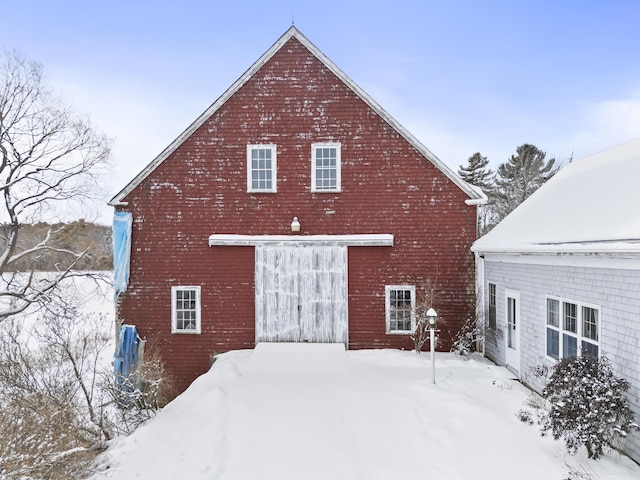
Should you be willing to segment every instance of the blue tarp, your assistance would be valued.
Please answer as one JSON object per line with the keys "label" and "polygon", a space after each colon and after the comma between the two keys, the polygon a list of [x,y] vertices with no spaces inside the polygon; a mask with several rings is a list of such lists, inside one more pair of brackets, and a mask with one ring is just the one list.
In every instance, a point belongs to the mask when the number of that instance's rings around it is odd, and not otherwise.
{"label": "blue tarp", "polygon": [[114,369],[118,383],[119,383],[124,391],[128,391],[132,390],[132,385],[123,385],[123,383],[136,370],[138,357],[138,348],[140,343],[140,339],[137,333],[136,327],[131,325],[122,325],[120,329],[119,343],[114,360]]}
{"label": "blue tarp", "polygon": [[129,281],[130,267],[131,236],[132,222],[132,214],[128,212],[120,212],[116,211],[114,214],[113,224],[114,274],[113,283],[115,300],[117,300],[118,295],[126,290]]}

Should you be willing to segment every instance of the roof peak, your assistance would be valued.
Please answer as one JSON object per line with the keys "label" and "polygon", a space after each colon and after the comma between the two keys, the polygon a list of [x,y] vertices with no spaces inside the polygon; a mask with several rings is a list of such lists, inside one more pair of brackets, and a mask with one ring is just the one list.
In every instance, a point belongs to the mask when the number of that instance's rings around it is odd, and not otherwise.
{"label": "roof peak", "polygon": [[333,73],[366,104],[375,112],[439,170],[468,195],[471,201],[486,201],[484,193],[476,191],[465,182],[387,112],[371,97],[310,41],[293,23],[276,42],[237,80],[178,137],[111,200],[110,204],[117,205],[180,145],[208,119],[273,57],[290,39],[295,38],[314,56]]}

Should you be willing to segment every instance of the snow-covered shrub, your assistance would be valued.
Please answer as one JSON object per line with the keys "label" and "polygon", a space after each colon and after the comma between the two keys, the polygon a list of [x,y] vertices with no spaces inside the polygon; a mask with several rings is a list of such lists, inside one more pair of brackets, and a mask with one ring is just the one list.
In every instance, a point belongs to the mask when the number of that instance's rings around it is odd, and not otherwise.
{"label": "snow-covered shrub", "polygon": [[530,426],[534,424],[534,419],[531,411],[527,409],[520,409],[516,414],[517,418],[522,422]]}
{"label": "snow-covered shrub", "polygon": [[414,349],[418,354],[421,352],[424,345],[430,338],[430,330],[428,322],[425,316],[421,316],[416,319],[416,327],[410,336],[414,343]]}
{"label": "snow-covered shrub", "polygon": [[59,402],[55,396],[44,394],[24,392],[18,396],[3,397],[0,416],[0,479],[18,479],[45,478],[55,480],[63,480],[82,477],[93,460],[96,452],[90,439],[91,435],[81,430],[82,425],[78,422],[77,413],[72,404]]}
{"label": "snow-covered shrub", "polygon": [[[607,358],[603,356],[598,358],[589,354],[560,360],[551,371],[548,381],[542,393],[548,408],[539,416],[542,436],[550,434],[556,439],[563,439],[569,453],[574,454],[580,446],[585,445],[589,458],[598,459],[607,445],[615,445],[616,441],[624,438],[631,429],[638,429],[626,397],[629,384],[626,380],[616,377]],[[546,373],[545,369],[539,369],[537,374],[542,375]]]}
{"label": "snow-covered shrub", "polygon": [[596,480],[596,477],[583,466],[579,465],[570,465],[565,462],[566,467],[567,471],[567,476],[562,478],[564,480]]}
{"label": "snow-covered shrub", "polygon": [[0,479],[42,478],[55,479],[79,478],[88,467],[96,453],[110,437],[110,432],[105,427],[101,396],[96,381],[104,351],[109,341],[108,335],[100,326],[105,324],[103,316],[83,316],[65,306],[61,309],[48,309],[31,324],[23,319],[4,320],[0,325],[0,456]]}
{"label": "snow-covered shrub", "polygon": [[110,427],[115,433],[126,435],[132,432],[140,425],[156,415],[159,410],[174,397],[175,389],[173,382],[165,369],[157,347],[154,342],[149,342],[145,348],[144,357],[135,372],[126,377],[116,378],[111,372],[104,377],[104,388],[109,398],[109,402],[113,408]]}
{"label": "snow-covered shrub", "polygon": [[411,333],[410,337],[413,341],[414,345],[414,350],[419,354],[422,350],[423,346],[430,340],[430,328],[427,317],[427,313],[435,304],[439,295],[435,282],[431,280],[426,280],[422,286],[418,289],[417,294],[415,310],[416,324],[415,330]]}
{"label": "snow-covered shrub", "polygon": [[466,320],[461,328],[455,335],[451,348],[452,352],[462,355],[468,355],[475,351],[478,343],[484,341],[484,329],[481,322],[474,318],[471,317]]}

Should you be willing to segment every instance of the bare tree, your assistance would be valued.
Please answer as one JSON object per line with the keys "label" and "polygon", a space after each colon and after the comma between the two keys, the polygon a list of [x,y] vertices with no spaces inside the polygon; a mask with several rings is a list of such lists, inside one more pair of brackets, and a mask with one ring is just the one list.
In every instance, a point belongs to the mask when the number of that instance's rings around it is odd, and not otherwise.
{"label": "bare tree", "polygon": [[[88,204],[87,200],[95,198],[98,183],[97,177],[109,159],[109,140],[93,128],[88,120],[77,116],[48,90],[44,84],[41,64],[26,60],[16,52],[0,52],[0,197],[0,321],[23,311],[30,306],[45,306],[56,294],[56,289],[62,279],[70,275],[83,252],[54,247],[51,243],[51,231],[43,240],[28,248],[22,248],[19,240],[21,224],[49,220],[59,214],[61,208],[70,209],[75,205]],[[47,250],[67,254],[67,261],[58,264],[56,275],[34,276],[35,267],[19,272],[17,265],[34,265],[33,260]]]}
{"label": "bare tree", "polygon": [[414,343],[414,349],[416,353],[420,354],[424,345],[430,338],[430,326],[428,322],[427,312],[432,308],[437,301],[439,294],[435,281],[427,279],[417,294],[415,311],[416,323],[415,329],[410,336]]}

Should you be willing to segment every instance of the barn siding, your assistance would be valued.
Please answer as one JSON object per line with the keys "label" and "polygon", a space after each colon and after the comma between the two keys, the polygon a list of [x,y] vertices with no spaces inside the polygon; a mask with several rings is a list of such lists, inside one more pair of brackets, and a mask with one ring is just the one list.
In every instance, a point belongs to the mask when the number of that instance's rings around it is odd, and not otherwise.
{"label": "barn siding", "polygon": [[[439,349],[449,349],[451,337],[469,314],[473,300],[473,270],[469,246],[475,238],[476,207],[464,204],[468,196],[306,49],[294,37],[123,199],[134,216],[130,286],[121,301],[119,313],[128,323],[135,323],[144,337],[156,337],[164,357],[182,389],[208,368],[212,353],[254,346],[254,247],[207,247],[207,238],[214,233],[258,235],[287,235],[292,218],[297,215],[302,225],[300,235],[332,235],[368,233],[393,233],[394,247],[348,247],[349,348],[391,347],[412,349],[412,341],[405,335],[386,335],[384,285],[409,283],[419,287],[429,279],[441,290],[436,307],[445,321]],[[172,285],[200,285],[202,289],[202,335],[170,334],[170,289]],[[311,193],[311,143],[340,141],[342,154],[342,193]],[[277,193],[247,193],[246,144],[276,144],[277,148]]]}
{"label": "barn siding", "polygon": [[[605,268],[553,265],[537,265],[521,263],[495,262],[486,260],[485,265],[485,292],[489,282],[497,284],[497,327],[495,331],[487,331],[486,354],[499,364],[504,364],[505,352],[504,338],[505,326],[504,297],[506,288],[519,291],[521,304],[521,379],[539,392],[544,385],[529,371],[532,367],[543,364],[554,365],[551,360],[546,359],[546,295],[561,297],[572,300],[601,306],[601,350],[611,361],[618,374],[630,382],[628,397],[637,419],[640,419],[640,339],[640,271],[631,269]],[[636,433],[630,436],[626,448],[635,461],[640,461],[640,435]]]}

